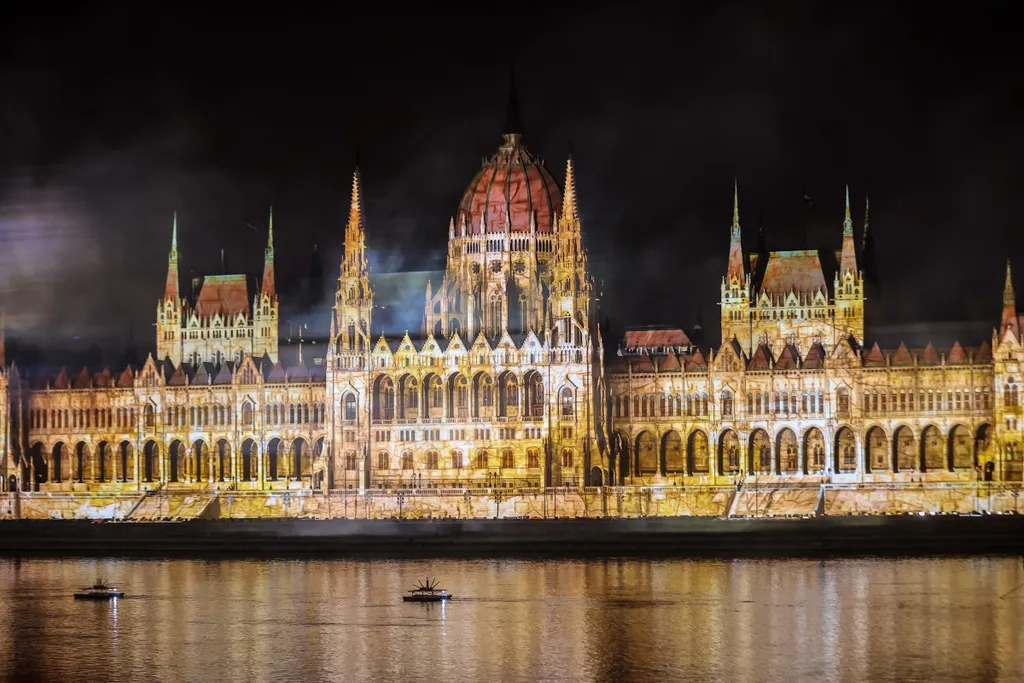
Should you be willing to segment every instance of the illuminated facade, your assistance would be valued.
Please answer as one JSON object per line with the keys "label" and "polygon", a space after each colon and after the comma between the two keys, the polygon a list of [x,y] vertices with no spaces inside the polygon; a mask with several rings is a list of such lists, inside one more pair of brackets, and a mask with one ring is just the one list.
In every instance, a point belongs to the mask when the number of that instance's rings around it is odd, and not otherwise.
{"label": "illuminated facade", "polygon": [[70,372],[41,380],[21,377],[16,365],[4,365],[0,376],[3,488],[59,491],[374,489],[542,488],[556,486],[728,486],[753,480],[800,485],[1021,480],[1021,394],[1024,345],[1008,266],[1001,323],[989,343],[966,347],[885,350],[866,344],[864,274],[859,267],[848,194],[840,248],[834,253],[807,251],[744,254],[736,192],[727,266],[721,292],[723,344],[717,349],[697,349],[680,329],[630,330],[606,372],[571,158],[562,188],[523,144],[515,125],[473,179],[448,226],[448,257],[444,276],[426,287],[422,331],[390,339],[373,332],[374,291],[365,253],[367,237],[360,172],[355,173],[326,355],[315,364],[283,367],[278,354],[278,308],[271,219],[262,280],[226,275],[204,278],[190,300],[180,295],[175,219],[165,292],[157,307],[157,353],[136,369]]}

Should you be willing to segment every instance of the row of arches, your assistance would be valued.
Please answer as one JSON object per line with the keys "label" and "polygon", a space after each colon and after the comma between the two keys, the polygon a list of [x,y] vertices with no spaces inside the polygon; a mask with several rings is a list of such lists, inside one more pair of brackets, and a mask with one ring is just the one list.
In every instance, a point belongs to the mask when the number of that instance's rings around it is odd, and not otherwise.
{"label": "row of arches", "polygon": [[145,482],[225,482],[258,480],[261,475],[268,481],[313,479],[314,463],[323,455],[324,437],[311,443],[301,437],[290,441],[274,438],[261,450],[254,439],[245,439],[236,451],[228,440],[221,439],[211,443],[198,439],[189,444],[181,440],[172,440],[165,448],[152,439],[144,443],[138,458],[132,443],[126,440],[116,443],[102,441],[92,446],[83,441],[73,446],[59,441],[49,449],[37,441],[30,449],[24,480],[35,485],[58,482],[107,483],[136,481]]}
{"label": "row of arches", "polygon": [[[752,430],[744,445],[736,431],[727,429],[720,433],[714,449],[705,430],[696,429],[687,434],[686,447],[678,430],[668,430],[659,437],[649,430],[644,430],[632,437],[624,432],[613,433],[612,448],[613,469],[624,482],[630,477],[679,474],[693,475],[712,474],[765,474],[790,475],[823,473],[829,469],[836,472],[856,472],[859,466],[857,437],[850,427],[843,426],[836,433],[830,457],[824,433],[816,427],[808,428],[800,438],[789,427],[779,430],[773,438],[763,429]],[[976,467],[978,452],[987,449],[992,430],[988,424],[980,426],[973,436],[966,426],[958,423],[945,435],[934,425],[926,425],[918,435],[907,425],[897,427],[891,440],[882,427],[874,426],[868,429],[863,439],[865,472],[925,472],[967,470]],[[828,457],[832,458],[832,468],[827,467]]]}

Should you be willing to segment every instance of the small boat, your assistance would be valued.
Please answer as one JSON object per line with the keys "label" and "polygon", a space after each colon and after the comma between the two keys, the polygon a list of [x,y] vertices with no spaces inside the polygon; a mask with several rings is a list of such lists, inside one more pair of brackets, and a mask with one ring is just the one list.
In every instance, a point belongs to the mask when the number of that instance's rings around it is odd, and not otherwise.
{"label": "small boat", "polygon": [[418,583],[417,588],[409,591],[409,595],[403,596],[403,601],[409,602],[430,603],[447,601],[453,597],[444,589],[438,588],[436,580],[432,582],[428,577],[425,583]]}
{"label": "small boat", "polygon": [[74,594],[74,599],[101,600],[108,600],[124,597],[124,592],[115,587],[109,586],[101,581],[90,587],[82,589]]}

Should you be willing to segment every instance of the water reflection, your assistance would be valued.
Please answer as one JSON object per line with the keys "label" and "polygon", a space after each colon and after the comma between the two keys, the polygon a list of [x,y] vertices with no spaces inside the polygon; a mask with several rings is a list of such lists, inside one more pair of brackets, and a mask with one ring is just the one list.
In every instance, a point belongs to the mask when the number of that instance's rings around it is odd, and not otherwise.
{"label": "water reflection", "polygon": [[[1024,581],[1019,561],[994,559],[923,560],[793,561],[482,561],[473,562],[0,560],[0,679],[252,681],[307,680],[666,680],[1002,680],[1024,680],[1019,638],[1024,622],[1024,589],[1006,594]],[[451,604],[421,605],[402,603],[400,596],[425,575],[437,576],[456,598]],[[73,589],[92,583],[99,574],[125,590],[128,597],[111,604],[72,600]]]}

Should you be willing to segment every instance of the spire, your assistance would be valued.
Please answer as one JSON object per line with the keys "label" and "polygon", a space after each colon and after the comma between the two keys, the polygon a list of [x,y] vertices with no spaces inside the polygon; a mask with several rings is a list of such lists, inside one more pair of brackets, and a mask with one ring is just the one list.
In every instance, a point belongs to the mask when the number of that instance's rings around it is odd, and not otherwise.
{"label": "spire", "polygon": [[1007,260],[1005,282],[1003,296],[1003,307],[1001,325],[1001,333],[1004,334],[1008,329],[1012,331],[1017,339],[1020,339],[1019,321],[1015,304],[1015,296],[1012,279],[1011,267],[1009,257]]}
{"label": "spire", "polygon": [[274,269],[273,225],[273,210],[271,205],[269,216],[268,237],[268,241],[265,253],[265,260],[262,284],[262,295],[269,297],[272,301],[276,296],[276,287]]}
{"label": "spire", "polygon": [[741,230],[739,219],[738,196],[738,181],[734,178],[734,201],[733,220],[731,230],[730,247],[726,280],[730,283],[734,281],[743,284],[745,272],[742,251]]}
{"label": "spire", "polygon": [[851,216],[848,184],[845,189],[845,215],[843,225],[844,229],[843,233],[844,237],[853,235],[853,226]]}
{"label": "spire", "polygon": [[164,300],[177,302],[179,299],[179,285],[178,262],[177,239],[177,215],[175,211],[172,226],[172,240],[171,247],[168,258],[168,269],[166,282]]}
{"label": "spire", "polygon": [[270,206],[269,217],[268,237],[267,250],[272,252],[274,247],[273,242],[273,209],[272,205]]}
{"label": "spire", "polygon": [[366,265],[365,260],[365,235],[361,183],[361,175],[358,165],[353,173],[349,220],[345,231],[345,252],[342,268],[343,274],[359,277],[364,273]]}
{"label": "spire", "polygon": [[847,184],[845,192],[845,211],[843,225],[843,236],[842,249],[840,259],[840,268],[839,277],[842,278],[851,273],[856,277],[858,270],[849,199],[849,190]]}
{"label": "spire", "polygon": [[506,115],[503,133],[506,135],[522,135],[523,131],[516,86],[514,68],[510,68],[509,92],[506,110]]}
{"label": "spire", "polygon": [[578,214],[576,196],[573,160],[571,154],[567,160],[565,184],[563,198],[562,216],[567,219],[578,220]]}
{"label": "spire", "polygon": [[732,228],[733,237],[739,238],[741,229],[740,226],[739,217],[738,194],[738,179],[734,179],[734,204]]}

